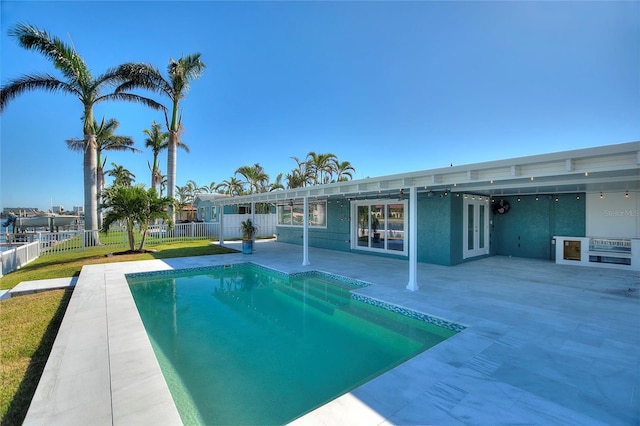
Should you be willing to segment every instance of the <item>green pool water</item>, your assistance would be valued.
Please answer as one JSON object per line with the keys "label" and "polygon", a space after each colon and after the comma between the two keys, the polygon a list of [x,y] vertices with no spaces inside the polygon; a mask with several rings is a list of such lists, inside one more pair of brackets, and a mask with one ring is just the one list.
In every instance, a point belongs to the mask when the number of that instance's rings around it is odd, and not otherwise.
{"label": "green pool water", "polygon": [[424,316],[381,304],[351,293],[358,283],[317,273],[298,276],[290,276],[249,263],[230,267],[155,274],[136,274],[127,278],[137,307],[184,424],[232,424],[255,425],[284,424],[347,392],[455,334],[456,327],[445,328],[424,320]]}

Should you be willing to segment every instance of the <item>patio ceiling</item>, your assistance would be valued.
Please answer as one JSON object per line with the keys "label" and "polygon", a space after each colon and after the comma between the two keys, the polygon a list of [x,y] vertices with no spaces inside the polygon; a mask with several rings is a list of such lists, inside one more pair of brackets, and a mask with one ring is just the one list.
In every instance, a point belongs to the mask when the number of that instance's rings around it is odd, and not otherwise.
{"label": "patio ceiling", "polygon": [[219,205],[242,204],[254,202],[276,203],[307,197],[322,199],[342,197],[352,198],[367,197],[391,198],[400,196],[400,192],[416,186],[418,192],[451,193],[469,193],[500,196],[536,194],[555,194],[585,192],[605,192],[638,191],[640,187],[640,141],[627,143],[496,161],[413,172],[293,189],[231,197],[201,194],[200,199],[209,199]]}

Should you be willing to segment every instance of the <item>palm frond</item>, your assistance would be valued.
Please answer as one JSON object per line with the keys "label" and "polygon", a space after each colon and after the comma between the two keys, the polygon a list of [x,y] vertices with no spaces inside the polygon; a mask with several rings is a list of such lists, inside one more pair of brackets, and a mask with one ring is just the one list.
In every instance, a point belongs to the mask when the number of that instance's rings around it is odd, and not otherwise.
{"label": "palm frond", "polygon": [[111,93],[106,95],[101,96],[96,99],[95,103],[114,100],[134,102],[138,103],[156,110],[165,110],[166,112],[166,107],[162,104],[154,100],[140,95],[129,93]]}
{"label": "palm frond", "polygon": [[71,138],[73,139],[69,139],[65,140],[67,146],[70,150],[79,152],[83,152],[84,150],[85,141],[83,139]]}
{"label": "palm frond", "polygon": [[81,95],[75,86],[60,80],[49,74],[34,74],[32,75],[25,75],[16,79],[11,80],[8,84],[0,89],[0,112],[4,110],[9,101],[26,92],[36,89],[40,89],[51,92],[63,92],[76,95]]}
{"label": "palm frond", "polygon": [[46,31],[40,29],[32,25],[20,23],[9,30],[9,35],[17,37],[21,46],[26,49],[38,51],[50,59],[61,73],[70,80],[86,83],[92,80],[90,72],[82,57],[77,53],[73,47],[66,44],[58,37],[49,35]]}

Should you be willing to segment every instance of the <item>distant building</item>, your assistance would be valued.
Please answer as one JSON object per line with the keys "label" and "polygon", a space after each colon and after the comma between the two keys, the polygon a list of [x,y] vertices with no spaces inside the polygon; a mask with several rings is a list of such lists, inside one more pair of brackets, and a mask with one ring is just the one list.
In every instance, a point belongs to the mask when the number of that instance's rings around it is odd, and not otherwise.
{"label": "distant building", "polygon": [[64,210],[64,206],[60,205],[56,206],[52,206],[51,210],[53,213],[60,214],[64,213],[65,209]]}
{"label": "distant building", "polygon": [[2,211],[2,215],[5,216],[11,213],[13,213],[20,216],[31,216],[36,214],[40,212],[37,208],[29,207],[5,207]]}

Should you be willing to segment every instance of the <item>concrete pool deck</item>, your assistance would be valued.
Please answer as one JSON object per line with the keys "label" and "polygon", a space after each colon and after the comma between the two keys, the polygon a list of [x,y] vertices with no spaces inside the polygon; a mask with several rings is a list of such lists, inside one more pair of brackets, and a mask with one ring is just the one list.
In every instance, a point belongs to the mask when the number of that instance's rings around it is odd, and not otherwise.
{"label": "concrete pool deck", "polygon": [[249,261],[288,272],[316,270],[343,275],[375,284],[356,291],[374,298],[465,325],[467,329],[392,370],[294,421],[299,425],[376,424],[600,424],[619,425],[640,423],[640,279],[639,272],[557,265],[547,261],[494,256],[452,267],[418,264],[419,292],[405,290],[408,279],[408,261],[309,248],[309,266],[302,266],[302,247],[275,242],[257,243],[254,255],[233,254],[84,266],[24,424],[137,424],[180,424],[180,420],[130,294],[123,274],[138,272],[209,266]]}

